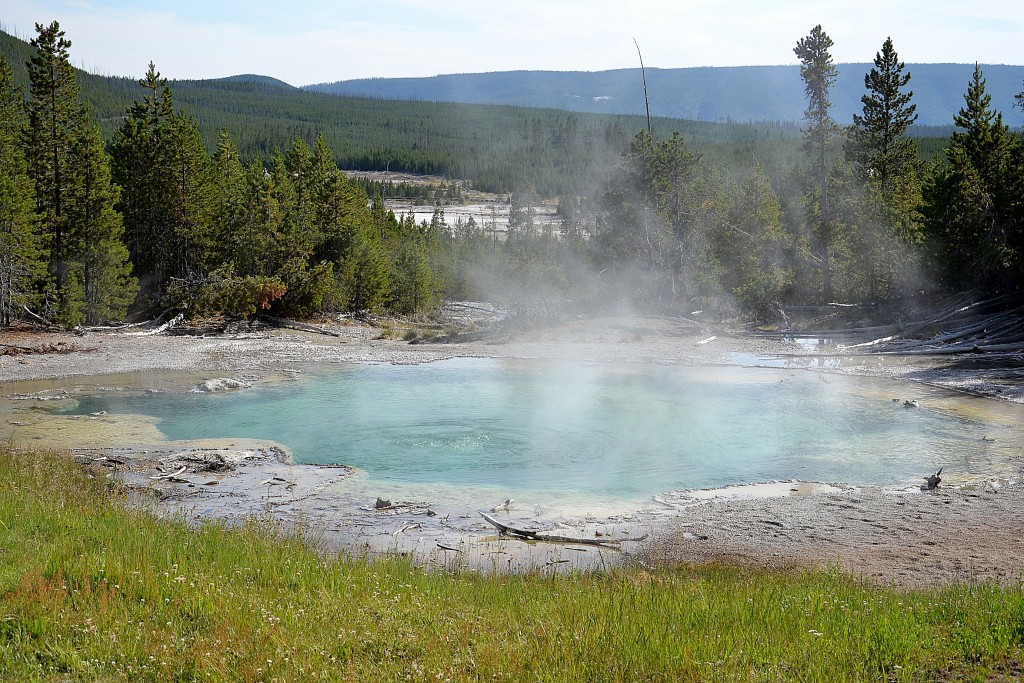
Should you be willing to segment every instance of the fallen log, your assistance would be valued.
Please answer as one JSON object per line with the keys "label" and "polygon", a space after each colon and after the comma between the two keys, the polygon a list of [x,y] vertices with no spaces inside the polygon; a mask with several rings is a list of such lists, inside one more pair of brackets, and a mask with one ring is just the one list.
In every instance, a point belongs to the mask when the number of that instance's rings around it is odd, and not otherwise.
{"label": "fallen log", "polygon": [[146,321],[109,326],[96,326],[82,327],[76,328],[86,332],[103,331],[116,331],[150,325],[158,325],[172,309],[169,308],[164,311],[155,319]]}
{"label": "fallen log", "polygon": [[887,343],[898,339],[901,335],[893,335],[884,337],[870,341],[843,347],[846,349],[855,349],[875,346],[881,344]]}
{"label": "fallen log", "polygon": [[[935,316],[929,320],[923,321],[907,326],[903,333],[903,337],[908,337],[930,326],[938,325],[952,320],[970,313],[976,309],[987,307],[1012,300],[1011,296],[1005,295],[992,299],[979,301],[965,305],[959,303]],[[1016,310],[1020,310],[1019,306]]]}
{"label": "fallen log", "polygon": [[947,355],[977,353],[1024,352],[1024,343],[1015,343],[1013,344],[1004,344],[984,345],[972,344],[924,349],[912,349],[900,351],[881,351],[863,355],[884,356],[888,355],[903,356],[934,355]]}
{"label": "fallen log", "polygon": [[124,332],[123,335],[128,336],[153,336],[161,333],[173,327],[184,320],[184,313],[179,313],[169,321],[151,330],[136,332]]}
{"label": "fallen log", "polygon": [[986,330],[999,322],[999,326],[995,330],[1000,331],[1013,328],[1016,324],[1014,321],[1007,323],[1004,322],[1007,316],[1003,314],[985,319],[980,322],[942,334],[925,339],[915,340],[909,340],[902,345],[906,347],[921,346],[931,344],[939,344],[957,340]]}
{"label": "fallen log", "polygon": [[292,320],[265,315],[260,315],[261,319],[273,325],[290,329],[321,334],[336,337],[342,336],[340,333],[313,325]]}
{"label": "fallen log", "polygon": [[37,353],[37,349],[33,347],[28,347],[11,344],[0,343],[0,346],[7,350],[3,352],[3,355],[9,355],[30,354]]}
{"label": "fallen log", "polygon": [[53,323],[47,320],[30,310],[27,305],[23,305],[22,307],[25,312],[30,318],[34,319],[37,323],[42,325],[46,327],[52,327]]}
{"label": "fallen log", "polygon": [[688,318],[681,316],[653,315],[648,315],[647,318],[654,319],[664,320],[675,323],[681,324],[685,324],[690,326],[705,327],[708,325],[707,324]]}
{"label": "fallen log", "polygon": [[[595,539],[570,537],[544,534],[538,532],[517,528],[503,523],[484,512],[479,511],[480,515],[489,523],[498,529],[500,535],[505,535],[532,541],[578,544],[601,546],[617,546],[623,541],[618,539],[596,538]],[[640,541],[647,538],[647,534],[643,536],[623,540],[634,541]]]}

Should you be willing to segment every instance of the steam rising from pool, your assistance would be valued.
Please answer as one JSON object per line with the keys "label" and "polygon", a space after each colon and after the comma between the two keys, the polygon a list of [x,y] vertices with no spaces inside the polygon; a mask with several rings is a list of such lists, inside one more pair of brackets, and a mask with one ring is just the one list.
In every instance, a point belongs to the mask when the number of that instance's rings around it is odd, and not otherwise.
{"label": "steam rising from pool", "polygon": [[898,386],[797,370],[568,363],[474,359],[455,359],[423,365],[352,365],[289,382],[224,395],[162,394],[132,398],[104,395],[82,399],[75,412],[145,413],[160,418],[159,428],[171,439],[242,437],[273,440],[287,445],[301,463],[345,463],[365,469],[371,480],[408,484],[498,487],[512,491],[570,491],[637,499],[668,490],[713,487],[746,482],[793,479],[883,485],[916,483],[942,465],[950,472],[990,472],[998,445],[983,440],[991,427],[936,411],[893,403]]}

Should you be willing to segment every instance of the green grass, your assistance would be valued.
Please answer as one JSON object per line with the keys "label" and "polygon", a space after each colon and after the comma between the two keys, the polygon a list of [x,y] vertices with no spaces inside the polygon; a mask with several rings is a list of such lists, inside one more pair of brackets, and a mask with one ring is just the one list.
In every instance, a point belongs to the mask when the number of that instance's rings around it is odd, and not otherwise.
{"label": "green grass", "polygon": [[256,520],[235,530],[208,523],[197,529],[126,508],[102,472],[86,473],[64,456],[3,450],[0,454],[0,681],[406,680],[610,680],[863,681],[980,680],[1021,671],[1024,642],[1024,594],[1019,586],[961,585],[933,591],[908,592],[870,587],[833,572],[781,573],[722,566],[687,567],[655,571],[626,570],[567,576],[545,573],[484,577],[468,572],[427,572],[399,559],[371,562],[326,558],[299,539],[281,534],[271,523]]}

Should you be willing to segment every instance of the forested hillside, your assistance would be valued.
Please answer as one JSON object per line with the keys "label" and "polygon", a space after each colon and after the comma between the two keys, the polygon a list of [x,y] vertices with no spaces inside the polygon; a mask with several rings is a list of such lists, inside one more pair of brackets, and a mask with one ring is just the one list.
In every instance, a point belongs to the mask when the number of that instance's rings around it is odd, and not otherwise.
{"label": "forested hillside", "polygon": [[[435,102],[400,102],[361,97],[343,97],[299,90],[274,79],[250,75],[218,80],[169,82],[178,105],[196,118],[206,150],[212,153],[223,130],[230,133],[244,158],[255,154],[267,163],[272,150],[288,148],[298,137],[310,145],[322,134],[341,168],[433,174],[469,180],[478,189],[507,193],[527,189],[549,197],[586,188],[613,168],[632,137],[646,125],[645,117],[573,113],[552,109],[472,105]],[[695,149],[718,160],[729,175],[749,175],[751,159],[776,179],[801,156],[798,124],[726,124],[654,117],[652,130],[662,137],[679,130]],[[102,77],[75,70],[84,100],[90,103],[107,141],[120,123],[128,106],[145,92],[133,79]],[[16,84],[27,84],[26,63],[33,50],[27,43],[0,31],[0,51],[13,66]],[[937,154],[949,129],[921,130],[930,137],[920,148],[927,159]]]}
{"label": "forested hillside", "polygon": [[[597,72],[526,71],[441,75],[435,77],[360,79],[313,85],[305,89],[354,96],[366,96],[390,99],[547,107],[579,112],[643,115],[644,111],[643,78],[639,68]],[[803,87],[798,66],[703,67],[674,69],[647,68],[646,74],[652,114],[671,118],[718,122],[800,122],[803,117]],[[914,74],[914,92],[921,111],[917,123],[926,126],[948,126],[962,103],[962,93],[975,66],[971,64],[907,64],[908,70]],[[870,63],[837,64],[837,78],[832,92],[833,118],[845,126],[859,110],[864,78]],[[1024,66],[994,65],[981,65],[987,79],[990,93],[998,107],[1009,110],[1024,76]],[[1006,122],[1014,127],[1024,124],[1024,112],[1007,110]]]}
{"label": "forested hillside", "polygon": [[[229,131],[243,156],[257,155],[266,162],[272,150],[287,148],[298,138],[311,145],[322,134],[342,168],[434,174],[471,180],[480,189],[507,192],[528,187],[551,197],[581,184],[596,171],[611,169],[632,135],[645,125],[643,117],[572,114],[551,109],[459,105],[448,103],[382,101],[374,98],[342,97],[298,90],[281,82],[258,76],[240,76],[218,80],[170,82],[177,104],[196,118],[207,151],[214,151],[221,131]],[[722,147],[722,156],[758,154],[767,167],[779,168],[792,157],[799,137],[795,126],[722,127],[718,125],[657,119],[654,126],[665,134],[681,129],[701,147]],[[75,70],[84,100],[91,104],[107,140],[114,132],[131,102],[143,95],[143,89],[132,79],[100,77]],[[7,34],[0,34],[0,50],[15,67],[15,82],[24,86],[28,80],[25,64],[32,51],[29,45]]]}

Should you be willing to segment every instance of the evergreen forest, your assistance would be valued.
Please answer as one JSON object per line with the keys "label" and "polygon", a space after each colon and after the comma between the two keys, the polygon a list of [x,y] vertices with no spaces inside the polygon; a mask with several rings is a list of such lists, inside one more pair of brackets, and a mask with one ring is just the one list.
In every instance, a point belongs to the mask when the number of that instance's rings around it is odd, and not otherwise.
{"label": "evergreen forest", "polygon": [[[479,105],[373,100],[304,92],[261,77],[171,83],[151,64],[141,81],[85,75],[71,66],[71,44],[57,22],[39,24],[29,45],[4,35],[0,69],[0,324],[26,317],[72,328],[173,310],[195,317],[216,314],[243,319],[265,314],[303,319],[324,312],[423,313],[445,300],[485,299],[509,308],[566,308],[596,313],[611,307],[679,314],[699,309],[721,317],[773,318],[788,306],[863,302],[895,311],[919,297],[945,291],[1018,292],[1024,267],[1024,143],[993,107],[979,66],[964,87],[964,104],[947,131],[917,128],[912,76],[886,39],[864,77],[863,109],[849,122],[833,121],[830,95],[836,79],[831,37],[818,25],[795,44],[807,105],[803,124],[720,124]],[[416,222],[412,214],[397,216],[384,205],[390,186],[350,180],[341,169],[404,171],[448,176],[447,192],[436,192],[433,220]],[[505,239],[473,221],[446,221],[445,204],[459,201],[461,186],[509,194],[512,203]],[[537,225],[534,209],[542,198],[557,198],[562,230]]]}

